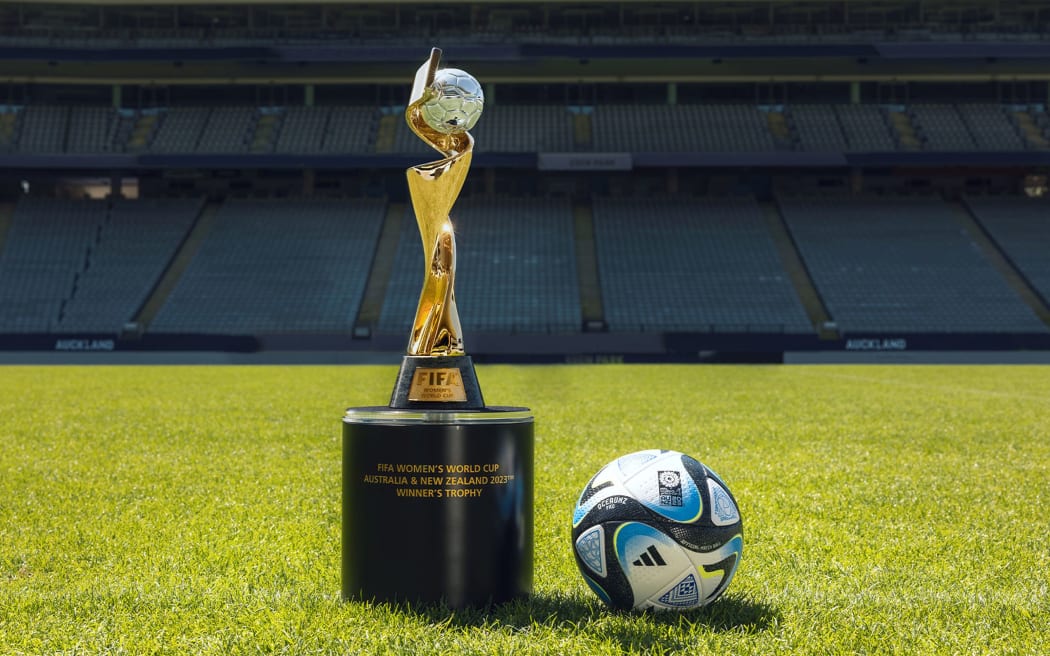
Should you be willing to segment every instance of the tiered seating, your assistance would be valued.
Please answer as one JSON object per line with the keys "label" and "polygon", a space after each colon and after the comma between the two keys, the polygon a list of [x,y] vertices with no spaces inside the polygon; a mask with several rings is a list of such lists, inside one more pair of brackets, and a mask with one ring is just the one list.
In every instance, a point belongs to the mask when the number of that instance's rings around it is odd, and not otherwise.
{"label": "tiered seating", "polygon": [[861,152],[892,151],[898,149],[882,113],[882,109],[876,105],[851,104],[833,106],[843,128],[848,146],[848,150]]}
{"label": "tiered seating", "polygon": [[155,153],[195,153],[211,109],[202,107],[193,108],[172,108],[167,111],[157,131],[149,150]]}
{"label": "tiered seating", "polygon": [[1050,203],[1045,199],[1036,199],[1025,197],[996,197],[972,196],[966,198],[966,202],[983,225],[1014,264],[1045,300],[1050,302]]}
{"label": "tiered seating", "polygon": [[957,106],[958,111],[969,129],[970,134],[976,142],[976,147],[983,150],[1023,150],[1025,146],[1021,136],[1011,123],[1004,107],[999,105],[979,104],[966,104]]}
{"label": "tiered seating", "polygon": [[16,208],[0,262],[0,332],[45,332],[61,330],[59,319],[64,302],[74,293],[81,273],[98,238],[99,227],[105,218],[106,204],[100,201],[77,201],[28,197],[21,200]]}
{"label": "tiered seating", "polygon": [[251,334],[350,331],[367,279],[386,203],[381,200],[302,200],[229,200],[217,213],[214,227],[150,326],[152,331],[222,334]]}
{"label": "tiered seating", "polygon": [[329,108],[329,117],[321,150],[326,153],[363,153],[372,151],[375,136],[376,110],[370,106],[337,106]]}
{"label": "tiered seating", "polygon": [[200,200],[121,200],[110,203],[104,201],[27,198],[19,203],[5,249],[0,258],[0,332],[116,332],[133,317],[162,272],[199,210]]}
{"label": "tiered seating", "polygon": [[913,105],[909,109],[926,141],[925,146],[926,150],[947,151],[960,151],[973,150],[976,146],[960,115],[952,105]]}
{"label": "tiered seating", "polygon": [[19,139],[19,150],[24,153],[57,153],[63,151],[67,124],[71,107],[40,105],[29,105],[22,110],[21,125],[21,131]]}
{"label": "tiered seating", "polygon": [[[473,197],[463,199],[455,206],[453,219],[457,236],[457,275],[455,287],[461,321],[469,344],[469,333],[474,331],[539,332],[571,332],[579,330],[581,319],[574,247],[572,210],[569,201],[537,198],[491,198]],[[379,323],[380,331],[409,335],[424,276],[423,248],[414,216],[410,209],[406,214],[392,274]]]}
{"label": "tiered seating", "polygon": [[563,152],[572,151],[574,142],[572,119],[565,105],[533,105],[501,104],[486,108],[477,125],[471,132],[476,139],[478,152]]}
{"label": "tiered seating", "polygon": [[329,116],[329,107],[290,107],[284,113],[283,120],[276,144],[275,151],[279,153],[313,153],[320,152]]}
{"label": "tiered seating", "polygon": [[892,137],[882,113],[882,109],[875,105],[836,105],[835,110],[846,136],[846,142],[849,146],[849,150],[864,152],[874,152],[888,150],[897,150],[897,145]]}
{"label": "tiered seating", "polygon": [[[565,152],[583,148],[603,152],[766,152],[779,147],[766,118],[789,117],[798,144],[779,144],[812,152],[887,151],[919,148],[912,131],[913,127],[923,139],[922,149],[935,151],[1010,150],[1047,146],[1050,120],[1040,106],[1010,112],[998,103],[947,105],[915,105],[887,110],[877,105],[849,104],[787,105],[782,113],[766,113],[750,104],[650,105],[597,105],[590,114],[591,145],[577,144],[572,115],[566,105],[490,105],[473,131],[479,152]],[[411,133],[399,114],[381,124],[381,112],[372,106],[296,107],[278,109],[282,118],[253,106],[173,107],[144,114],[105,107],[30,105],[22,109],[0,113],[0,148],[27,153],[102,153],[107,152],[202,153],[272,152],[283,153],[427,153],[429,149]],[[790,140],[775,121],[771,128],[781,140]]]}
{"label": "tiered seating", "polygon": [[64,332],[118,332],[125,323],[131,320],[143,304],[200,211],[202,201],[194,199],[152,199],[148,200],[118,200],[113,202],[107,219],[99,228],[97,241],[87,258],[87,268],[79,274],[74,295],[65,304],[60,326]]}
{"label": "tiered seating", "polygon": [[707,105],[603,105],[596,108],[592,120],[594,149],[600,151],[657,152],[705,151],[710,152],[751,152],[776,150],[776,145],[768,129],[764,114],[756,106],[733,104]]}
{"label": "tiered seating", "polygon": [[812,326],[780,261],[758,205],[752,197],[707,198],[683,197],[640,198],[595,197],[594,201],[595,232],[605,316],[611,331],[653,331],[812,332]]}
{"label": "tiered seating", "polygon": [[72,109],[69,120],[69,130],[66,151],[72,153],[104,153],[113,151],[114,137],[118,122],[118,115],[114,109],[107,107],[77,107]]}
{"label": "tiered seating", "polygon": [[247,152],[250,132],[256,112],[255,107],[219,107],[211,109],[199,141],[196,147],[196,152],[207,153],[224,153]]}
{"label": "tiered seating", "polygon": [[840,196],[783,197],[781,208],[816,285],[834,319],[847,335],[873,331],[927,332],[996,332],[1043,331],[1047,329],[964,234],[952,209],[937,197]]}
{"label": "tiered seating", "polygon": [[789,110],[791,117],[797,132],[800,149],[805,151],[822,152],[843,152],[849,149],[846,139],[841,129],[833,107],[829,105],[792,105]]}

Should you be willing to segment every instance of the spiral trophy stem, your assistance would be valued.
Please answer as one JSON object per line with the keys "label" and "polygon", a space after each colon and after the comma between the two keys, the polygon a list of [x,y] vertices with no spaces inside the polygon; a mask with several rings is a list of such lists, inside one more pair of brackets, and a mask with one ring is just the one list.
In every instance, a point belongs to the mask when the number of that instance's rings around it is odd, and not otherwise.
{"label": "spiral trophy stem", "polygon": [[424,248],[425,276],[407,352],[413,356],[446,355],[465,355],[462,333],[455,300],[454,287],[456,264],[456,246],[450,213],[468,174],[473,154],[473,139],[465,130],[457,133],[442,133],[428,123],[423,112],[424,105],[435,97],[433,86],[441,51],[434,48],[430,57],[417,72],[411,98],[406,110],[406,122],[417,136],[443,155],[443,159],[411,167],[406,172],[410,194]]}

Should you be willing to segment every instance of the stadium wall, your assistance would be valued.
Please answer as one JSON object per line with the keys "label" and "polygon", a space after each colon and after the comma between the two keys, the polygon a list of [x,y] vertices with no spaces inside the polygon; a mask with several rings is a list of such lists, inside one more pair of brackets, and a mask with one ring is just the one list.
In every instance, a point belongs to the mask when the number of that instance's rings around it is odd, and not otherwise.
{"label": "stadium wall", "polygon": [[[821,339],[814,335],[684,333],[586,333],[563,335],[483,333],[467,335],[469,352],[479,363],[633,363],[652,362],[713,363],[721,362],[784,363],[786,353],[809,354],[814,357],[920,353],[1050,352],[1050,334],[922,333],[847,336],[839,339]],[[133,353],[143,354],[216,352],[263,355],[277,353],[342,353],[351,359],[385,355],[392,358],[404,352],[405,335],[376,335],[365,340],[344,334],[245,336],[232,335],[148,334],[133,338],[99,334],[67,335],[41,334],[0,334],[0,352],[24,352],[70,354],[92,354]]]}

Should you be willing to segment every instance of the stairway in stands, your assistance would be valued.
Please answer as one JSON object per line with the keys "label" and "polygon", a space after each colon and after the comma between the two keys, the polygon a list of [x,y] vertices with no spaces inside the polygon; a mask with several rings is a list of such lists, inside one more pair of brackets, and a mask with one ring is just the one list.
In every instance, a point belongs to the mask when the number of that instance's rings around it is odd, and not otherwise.
{"label": "stairway in stands", "polygon": [[393,152],[400,120],[399,116],[391,114],[385,114],[380,119],[378,123],[375,145],[375,153],[388,153]]}
{"label": "stairway in stands", "polygon": [[1044,129],[1038,125],[1032,114],[1028,111],[1019,110],[1012,113],[1016,123],[1025,139],[1033,146],[1039,148],[1047,148],[1050,144],[1050,140],[1047,139]]}
{"label": "stairway in stands", "polygon": [[149,146],[160,124],[162,116],[156,113],[139,114],[134,118],[130,128],[130,133],[127,137],[126,146],[128,151],[137,152],[146,150]]}
{"label": "stairway in stands", "polygon": [[888,110],[888,116],[889,122],[894,131],[901,148],[905,150],[921,150],[922,144],[918,132],[910,114],[905,110]]}
{"label": "stairway in stands", "polygon": [[393,268],[397,248],[401,235],[403,219],[408,206],[403,203],[389,203],[380,233],[359,311],[354,324],[354,336],[363,338],[371,335],[379,321]]}
{"label": "stairway in stands", "polygon": [[773,137],[778,148],[782,150],[795,150],[798,146],[798,140],[795,136],[791,126],[789,116],[783,111],[767,111],[765,115],[769,131]]}
{"label": "stairway in stands", "polygon": [[806,312],[820,339],[831,340],[839,338],[839,332],[800,254],[779,207],[775,202],[762,202],[762,207],[768,229],[782,264]]}
{"label": "stairway in stands", "polygon": [[15,208],[15,203],[11,202],[9,203],[0,203],[0,253],[3,252],[7,234],[11,226],[13,220]]}
{"label": "stairway in stands", "polygon": [[264,113],[257,111],[250,141],[250,151],[254,153],[266,153],[273,152],[281,125],[283,117],[282,113],[270,112]]}
{"label": "stairway in stands", "polygon": [[149,295],[133,319],[138,335],[145,331],[167,299],[214,226],[216,215],[222,203],[214,201],[205,204],[193,225]]}
{"label": "stairway in stands", "polygon": [[1028,305],[1038,318],[1050,328],[1050,307],[1040,294],[994,239],[967,204],[957,200],[949,203],[962,228],[985,257],[1026,305]]}
{"label": "stairway in stands", "polygon": [[590,114],[580,112],[572,114],[573,136],[573,141],[574,145],[578,150],[590,148],[593,143],[593,134],[591,118]]}
{"label": "stairway in stands", "polygon": [[597,250],[595,242],[595,233],[592,207],[587,202],[578,202],[573,206],[574,224],[574,237],[580,305],[584,331],[601,331],[606,327],[597,260]]}

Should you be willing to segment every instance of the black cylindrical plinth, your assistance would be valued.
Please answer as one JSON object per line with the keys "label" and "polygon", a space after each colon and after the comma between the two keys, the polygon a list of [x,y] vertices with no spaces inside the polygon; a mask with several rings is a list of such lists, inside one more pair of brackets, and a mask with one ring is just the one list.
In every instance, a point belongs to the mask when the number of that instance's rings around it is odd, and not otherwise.
{"label": "black cylindrical plinth", "polygon": [[342,598],[383,601],[443,602],[452,607],[477,606],[502,602],[531,593],[533,564],[533,426],[531,412],[522,408],[490,408],[478,411],[418,411],[383,408],[352,408],[344,417],[343,446]]}

